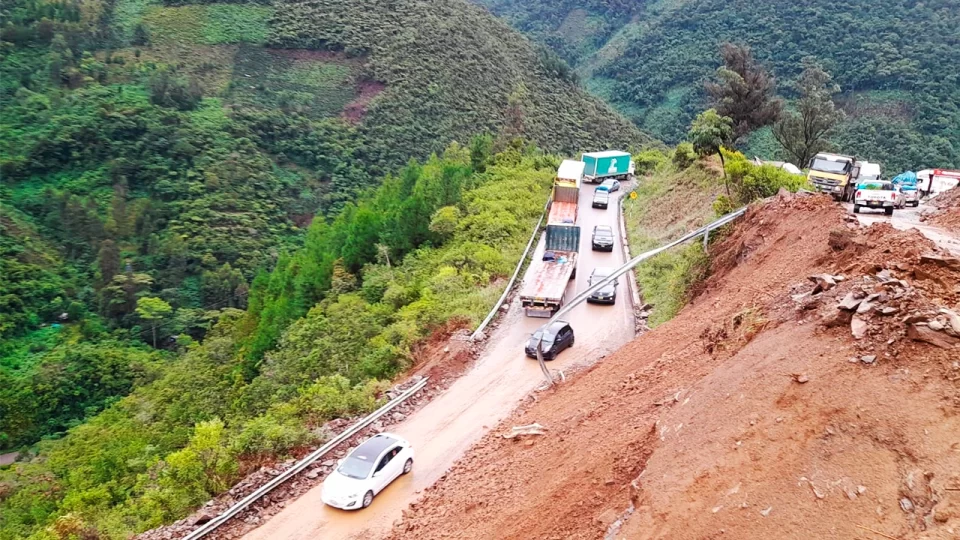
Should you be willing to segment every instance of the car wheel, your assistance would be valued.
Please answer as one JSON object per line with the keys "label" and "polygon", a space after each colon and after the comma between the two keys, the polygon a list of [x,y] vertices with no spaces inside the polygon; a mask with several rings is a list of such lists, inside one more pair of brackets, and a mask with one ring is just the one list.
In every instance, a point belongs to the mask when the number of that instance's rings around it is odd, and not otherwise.
{"label": "car wheel", "polygon": [[891,207],[886,207],[888,208],[884,208],[884,211],[885,215],[889,215],[887,216],[893,215],[894,211],[895,210]]}
{"label": "car wheel", "polygon": [[403,470],[403,474],[407,474],[412,470],[413,464],[413,460],[412,458],[408,458],[404,465]]}
{"label": "car wheel", "polygon": [[860,213],[860,205],[854,204],[853,207],[853,212],[857,214]]}
{"label": "car wheel", "polygon": [[366,508],[370,506],[374,497],[374,495],[372,491],[368,491],[364,496],[362,503],[362,508]]}

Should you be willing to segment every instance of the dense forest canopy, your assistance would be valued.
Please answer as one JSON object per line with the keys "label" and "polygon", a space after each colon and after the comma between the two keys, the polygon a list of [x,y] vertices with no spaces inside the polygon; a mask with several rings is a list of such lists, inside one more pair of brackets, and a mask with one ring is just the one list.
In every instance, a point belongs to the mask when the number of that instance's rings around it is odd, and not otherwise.
{"label": "dense forest canopy", "polygon": [[[783,0],[760,2],[709,0],[684,0],[680,2],[554,2],[502,0],[482,0],[490,9],[554,50],[577,68],[588,86],[611,101],[641,127],[668,142],[680,141],[695,115],[708,107],[702,85],[720,64],[719,44],[730,41],[748,44],[758,59],[768,65],[783,84],[799,76],[804,58],[815,57],[842,87],[839,101],[848,117],[832,137],[837,150],[882,162],[892,173],[926,167],[960,167],[960,56],[960,10],[953,1],[861,0],[798,2]],[[759,132],[750,147],[766,154],[776,151],[767,132]],[[787,99],[797,98],[786,83],[779,90]]]}

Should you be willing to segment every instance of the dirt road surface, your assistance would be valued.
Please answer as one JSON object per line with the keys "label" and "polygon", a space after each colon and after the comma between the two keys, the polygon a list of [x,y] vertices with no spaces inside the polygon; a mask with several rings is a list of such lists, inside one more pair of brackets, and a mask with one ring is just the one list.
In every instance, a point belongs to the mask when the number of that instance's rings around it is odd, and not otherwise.
{"label": "dirt road surface", "polygon": [[[861,209],[860,213],[856,214],[861,224],[868,225],[879,222],[888,222],[896,229],[903,230],[916,229],[940,247],[955,255],[960,255],[960,239],[951,235],[944,229],[926,224],[920,221],[920,216],[934,209],[923,204],[915,208],[911,207],[895,210],[893,216],[886,216],[882,211],[866,209]],[[852,204],[844,204],[845,209],[852,212]]]}
{"label": "dirt road surface", "polygon": [[[490,337],[485,351],[472,369],[428,405],[391,430],[410,441],[416,451],[416,462],[412,474],[400,478],[377,496],[371,506],[361,512],[346,512],[327,507],[321,501],[321,485],[314,488],[257,529],[246,535],[249,540],[280,540],[318,538],[329,540],[341,538],[377,538],[386,535],[409,503],[415,500],[419,493],[442,477],[452,464],[491,428],[511,413],[519,401],[544,381],[537,362],[524,357],[523,346],[529,335],[546,320],[524,317],[518,301],[514,300],[499,326]],[[634,319],[629,290],[622,279],[617,290],[617,302],[614,306],[580,305],[568,316],[577,337],[576,345],[548,365],[553,369],[564,369],[579,364],[593,363],[620,348],[634,337]],[[595,185],[584,185],[581,191],[579,220],[581,228],[580,262],[576,277],[567,288],[568,299],[585,289],[591,271],[597,266],[618,266],[624,262],[618,234],[613,253],[591,251],[591,235],[594,225],[605,224],[617,228],[618,205],[614,200],[607,211],[590,208]],[[534,257],[543,253],[542,238]]]}

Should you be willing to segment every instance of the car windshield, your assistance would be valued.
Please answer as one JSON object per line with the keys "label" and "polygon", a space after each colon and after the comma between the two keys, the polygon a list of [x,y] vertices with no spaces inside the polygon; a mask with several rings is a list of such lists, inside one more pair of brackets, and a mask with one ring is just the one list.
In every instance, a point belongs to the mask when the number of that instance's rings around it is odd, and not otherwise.
{"label": "car windshield", "polygon": [[595,235],[599,237],[608,237],[612,236],[612,232],[610,230],[600,229],[596,229],[595,231]]}
{"label": "car windshield", "polygon": [[814,160],[811,168],[818,171],[833,173],[843,173],[848,165],[848,162],[835,161],[819,158]]}
{"label": "car windshield", "polygon": [[612,273],[612,269],[606,268],[596,268],[588,280],[590,284],[598,283],[608,276]]}
{"label": "car windshield", "polygon": [[348,456],[336,471],[340,474],[354,479],[366,479],[373,467],[373,463],[367,461],[353,456]]}
{"label": "car windshield", "polygon": [[531,341],[531,345],[535,345],[537,340],[543,336],[542,340],[545,345],[552,343],[555,337],[555,333],[554,333],[549,330],[545,332],[541,329],[535,332],[532,337]]}

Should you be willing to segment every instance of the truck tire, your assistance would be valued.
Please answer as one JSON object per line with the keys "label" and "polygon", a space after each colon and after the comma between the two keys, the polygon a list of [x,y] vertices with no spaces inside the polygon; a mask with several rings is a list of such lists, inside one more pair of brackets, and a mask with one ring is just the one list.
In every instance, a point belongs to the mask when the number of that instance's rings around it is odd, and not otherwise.
{"label": "truck tire", "polygon": [[894,208],[892,207],[885,207],[884,210],[885,215],[891,216],[894,212]]}
{"label": "truck tire", "polygon": [[578,269],[574,268],[569,279],[574,279],[576,278],[577,270]]}
{"label": "truck tire", "polygon": [[856,204],[854,204],[853,207],[853,212],[856,214],[860,213],[860,205]]}

